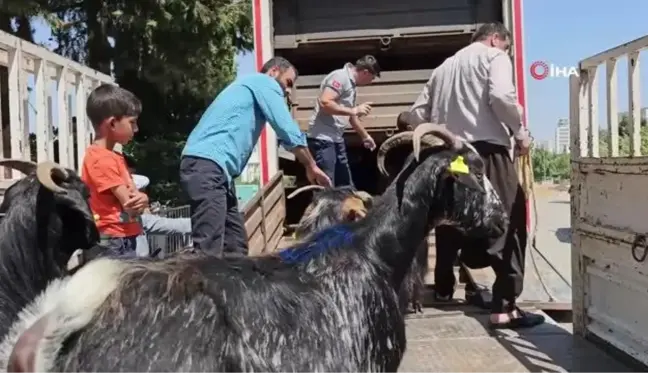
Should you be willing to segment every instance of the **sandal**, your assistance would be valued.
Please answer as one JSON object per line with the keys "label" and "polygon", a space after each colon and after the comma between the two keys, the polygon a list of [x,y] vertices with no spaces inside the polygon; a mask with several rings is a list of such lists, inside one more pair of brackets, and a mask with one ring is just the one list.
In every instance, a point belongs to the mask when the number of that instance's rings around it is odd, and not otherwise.
{"label": "sandal", "polygon": [[524,311],[516,307],[515,310],[517,310],[520,316],[509,320],[508,322],[501,323],[497,323],[489,322],[491,329],[514,329],[531,328],[543,324],[545,321],[545,317],[542,315],[536,314],[529,312]]}

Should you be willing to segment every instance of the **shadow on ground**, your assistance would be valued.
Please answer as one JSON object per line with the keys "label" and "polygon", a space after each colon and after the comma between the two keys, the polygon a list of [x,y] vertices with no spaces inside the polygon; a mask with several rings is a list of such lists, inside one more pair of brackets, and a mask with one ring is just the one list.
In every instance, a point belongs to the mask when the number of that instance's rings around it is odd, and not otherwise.
{"label": "shadow on ground", "polygon": [[546,324],[529,329],[517,331],[507,330],[491,330],[488,326],[489,312],[465,305],[457,305],[440,308],[425,308],[424,313],[407,319],[407,329],[408,349],[399,371],[415,372],[426,371],[446,371],[467,372],[472,371],[525,372],[554,372],[577,371],[602,372],[627,372],[633,371],[610,356],[589,341],[573,336],[569,330],[560,326],[550,318]]}

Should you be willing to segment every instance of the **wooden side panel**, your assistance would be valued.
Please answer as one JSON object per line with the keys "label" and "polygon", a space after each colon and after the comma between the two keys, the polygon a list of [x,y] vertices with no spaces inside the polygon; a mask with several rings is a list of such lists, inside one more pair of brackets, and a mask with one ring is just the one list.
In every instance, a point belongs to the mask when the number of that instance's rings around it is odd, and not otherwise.
{"label": "wooden side panel", "polygon": [[[368,86],[358,87],[357,103],[368,102],[373,102],[373,109],[370,115],[361,119],[364,127],[371,131],[379,131],[392,130],[396,128],[396,118],[400,112],[408,110],[421,92],[423,86],[431,76],[432,68],[422,70],[385,71],[380,79]],[[316,104],[320,85],[326,75],[307,75],[299,78],[293,101],[293,113],[303,131],[308,131],[308,123]]]}
{"label": "wooden side panel", "polygon": [[271,179],[269,183],[254,196],[246,205],[243,211],[249,244],[249,255],[252,256],[262,255],[276,251],[280,239],[283,233],[283,227],[286,215],[285,204],[285,192],[283,184],[283,173],[279,172]]}
{"label": "wooden side panel", "polygon": [[648,185],[648,159],[644,157],[629,162],[630,158],[604,159],[611,162],[601,163],[599,159],[582,159],[578,168],[581,179],[579,202],[580,206],[573,235],[577,237],[580,268],[578,272],[582,276],[580,297],[584,306],[580,317],[588,333],[594,334],[644,364],[648,364],[648,322],[645,317],[645,311],[648,307],[648,264],[646,260],[647,247],[645,213],[648,209],[648,197],[643,186]]}

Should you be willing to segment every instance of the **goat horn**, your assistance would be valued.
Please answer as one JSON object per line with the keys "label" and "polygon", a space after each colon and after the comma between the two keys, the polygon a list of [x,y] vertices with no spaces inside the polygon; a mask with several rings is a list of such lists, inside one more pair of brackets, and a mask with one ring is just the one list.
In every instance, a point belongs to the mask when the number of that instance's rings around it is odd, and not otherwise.
{"label": "goat horn", "polygon": [[55,163],[50,161],[46,161],[38,164],[36,172],[39,182],[46,188],[50,190],[55,193],[63,193],[67,191],[55,183],[52,177],[54,174],[64,180],[68,178],[68,172],[63,168]]}
{"label": "goat horn", "polygon": [[0,161],[0,166],[3,166],[17,170],[27,175],[34,171],[37,166],[35,162],[25,160],[11,159],[4,159]]}
{"label": "goat horn", "polygon": [[368,193],[364,191],[356,191],[353,193],[363,201],[363,202],[370,201],[373,199],[373,196]]}
{"label": "goat horn", "polygon": [[453,150],[460,150],[463,146],[463,142],[442,125],[433,123],[424,123],[416,127],[412,137],[414,157],[418,162],[421,148],[421,142],[423,142],[429,145],[437,145],[436,143],[424,140],[422,141],[422,137],[428,133],[433,135],[441,140]]}
{"label": "goat horn", "polygon": [[325,187],[318,185],[309,185],[299,188],[292,193],[287,197],[287,199],[291,199],[297,195],[305,191],[317,189],[320,190],[325,189]]}
{"label": "goat horn", "polygon": [[381,174],[385,176],[389,176],[389,175],[385,167],[385,162],[386,154],[392,149],[400,146],[411,141],[413,135],[413,131],[406,131],[397,134],[389,138],[383,142],[378,150],[377,155],[377,167]]}

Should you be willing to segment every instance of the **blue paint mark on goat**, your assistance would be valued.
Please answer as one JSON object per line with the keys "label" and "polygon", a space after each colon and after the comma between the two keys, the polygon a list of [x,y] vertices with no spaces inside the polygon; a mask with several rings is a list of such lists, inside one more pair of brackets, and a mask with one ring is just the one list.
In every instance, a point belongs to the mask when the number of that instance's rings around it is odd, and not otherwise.
{"label": "blue paint mark on goat", "polygon": [[354,237],[353,231],[346,225],[336,225],[323,230],[315,235],[308,241],[282,251],[278,254],[282,261],[290,264],[303,263],[331,249],[338,248],[350,243]]}

